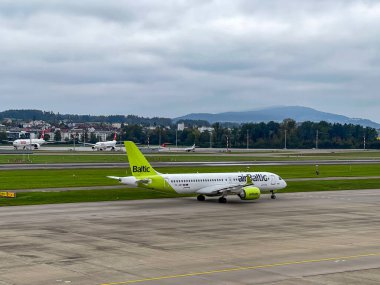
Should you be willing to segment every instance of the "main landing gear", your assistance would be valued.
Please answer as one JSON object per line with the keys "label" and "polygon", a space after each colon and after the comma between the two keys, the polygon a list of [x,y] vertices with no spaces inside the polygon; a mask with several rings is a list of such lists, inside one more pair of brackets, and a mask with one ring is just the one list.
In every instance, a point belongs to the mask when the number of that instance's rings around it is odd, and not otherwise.
{"label": "main landing gear", "polygon": [[269,191],[271,192],[271,199],[276,199],[276,196],[273,190]]}
{"label": "main landing gear", "polygon": [[198,201],[205,201],[205,196],[203,195],[198,195],[197,198]]}
{"label": "main landing gear", "polygon": [[219,203],[226,203],[227,201],[227,199],[223,196],[218,199]]}
{"label": "main landing gear", "polygon": [[[223,196],[219,198],[218,201],[220,203],[227,203],[227,199]],[[203,195],[198,195],[197,198],[198,201],[205,201],[205,196]]]}

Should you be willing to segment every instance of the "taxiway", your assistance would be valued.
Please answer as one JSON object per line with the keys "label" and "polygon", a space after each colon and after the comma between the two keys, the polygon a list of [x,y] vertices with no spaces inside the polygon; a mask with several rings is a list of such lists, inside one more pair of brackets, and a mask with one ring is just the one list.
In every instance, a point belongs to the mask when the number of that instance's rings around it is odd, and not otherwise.
{"label": "taxiway", "polygon": [[255,202],[245,202],[230,197],[228,204],[219,204],[213,198],[201,203],[192,198],[50,205],[11,207],[0,208],[0,285],[102,284],[106,285],[127,284],[308,284],[380,284],[380,190],[350,191],[279,194],[277,200],[272,200],[265,196]]}

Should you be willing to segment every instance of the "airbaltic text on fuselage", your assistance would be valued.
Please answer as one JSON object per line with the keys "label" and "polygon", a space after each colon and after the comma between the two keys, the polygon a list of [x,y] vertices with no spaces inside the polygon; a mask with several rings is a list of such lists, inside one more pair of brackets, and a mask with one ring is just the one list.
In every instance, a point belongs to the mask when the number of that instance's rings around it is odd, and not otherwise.
{"label": "airbaltic text on fuselage", "polygon": [[247,180],[247,176],[249,176],[250,177],[252,181],[256,182],[261,181],[268,181],[269,179],[270,178],[266,175],[261,174],[257,174],[253,175],[248,174],[246,175],[242,175],[238,176],[238,181],[241,182],[246,182]]}
{"label": "airbaltic text on fuselage", "polygon": [[134,174],[136,172],[140,173],[145,172],[150,172],[150,167],[144,166],[133,166],[133,170]]}

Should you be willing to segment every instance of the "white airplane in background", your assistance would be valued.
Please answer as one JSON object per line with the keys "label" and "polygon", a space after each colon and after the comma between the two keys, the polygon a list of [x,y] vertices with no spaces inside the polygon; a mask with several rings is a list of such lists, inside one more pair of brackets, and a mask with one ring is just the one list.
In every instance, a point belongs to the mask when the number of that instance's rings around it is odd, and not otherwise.
{"label": "white airplane in background", "polygon": [[164,151],[173,152],[195,152],[195,144],[193,144],[193,146],[185,148],[171,147],[167,147],[166,144],[162,144],[160,148],[159,147],[159,151],[161,151],[166,152]]}
{"label": "white airplane in background", "polygon": [[276,198],[275,191],[285,188],[287,184],[281,177],[273,173],[267,172],[246,172],[222,173],[161,174],[153,169],[153,168],[133,142],[129,141],[125,141],[125,146],[131,170],[133,176],[122,177],[108,176],[109,178],[118,180],[122,183],[130,186],[139,187],[182,194],[197,194],[198,201],[204,201],[206,196],[212,197],[219,196],[219,203],[227,203],[226,195],[236,195],[243,200],[254,200],[260,197],[261,192],[270,192],[272,200]]}
{"label": "white airplane in background", "polygon": [[40,139],[16,139],[16,140],[12,142],[14,149],[18,150],[20,148],[25,149],[27,148],[32,149],[39,149],[41,145],[48,143],[44,140],[44,131],[42,131],[42,134]]}
{"label": "white airplane in background", "polygon": [[91,145],[93,150],[104,151],[108,149],[109,149],[112,151],[116,150],[116,143],[117,145],[116,137],[117,135],[115,131],[114,137],[112,141],[98,142],[94,144],[85,143],[87,144],[85,145]]}

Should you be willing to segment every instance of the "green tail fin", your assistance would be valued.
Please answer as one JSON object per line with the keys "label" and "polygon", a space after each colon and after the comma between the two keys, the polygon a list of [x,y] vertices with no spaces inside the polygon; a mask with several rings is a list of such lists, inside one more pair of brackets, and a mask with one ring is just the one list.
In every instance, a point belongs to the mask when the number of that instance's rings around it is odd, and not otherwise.
{"label": "green tail fin", "polygon": [[133,176],[138,177],[144,177],[154,175],[158,174],[157,173],[149,163],[141,152],[137,147],[134,142],[130,141],[126,141],[124,142],[129,162],[131,170]]}

